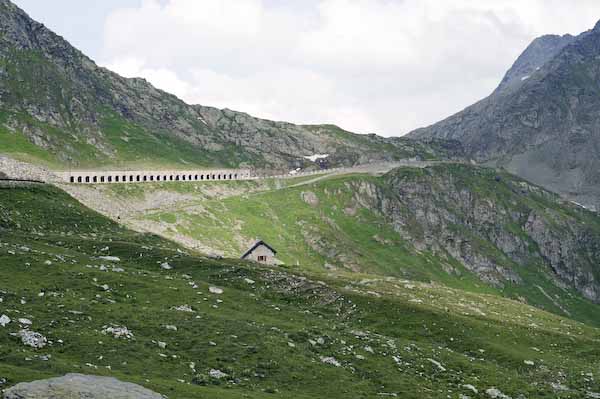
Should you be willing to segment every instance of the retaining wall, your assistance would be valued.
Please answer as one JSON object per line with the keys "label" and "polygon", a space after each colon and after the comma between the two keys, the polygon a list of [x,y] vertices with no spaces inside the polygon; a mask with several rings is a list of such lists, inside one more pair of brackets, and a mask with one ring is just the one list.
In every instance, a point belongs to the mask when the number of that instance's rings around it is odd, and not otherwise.
{"label": "retaining wall", "polygon": [[182,181],[205,181],[228,180],[246,180],[251,178],[250,170],[244,169],[215,169],[213,170],[162,171],[82,171],[60,172],[54,172],[60,182],[68,183],[91,184],[132,183],[155,182]]}

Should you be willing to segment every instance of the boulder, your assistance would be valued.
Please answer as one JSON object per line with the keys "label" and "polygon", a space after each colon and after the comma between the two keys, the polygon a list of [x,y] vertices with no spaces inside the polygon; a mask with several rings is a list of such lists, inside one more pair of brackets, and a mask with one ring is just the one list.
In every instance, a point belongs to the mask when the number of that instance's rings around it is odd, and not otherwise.
{"label": "boulder", "polygon": [[47,338],[41,334],[33,331],[27,330],[20,330],[17,335],[20,337],[23,344],[37,349],[44,348],[47,344]]}
{"label": "boulder", "polygon": [[45,399],[49,398],[58,399],[104,399],[108,398],[115,399],[163,399],[163,396],[133,383],[123,382],[111,377],[106,377],[78,374],[68,374],[62,377],[53,378],[24,383],[20,383],[5,391],[3,399]]}

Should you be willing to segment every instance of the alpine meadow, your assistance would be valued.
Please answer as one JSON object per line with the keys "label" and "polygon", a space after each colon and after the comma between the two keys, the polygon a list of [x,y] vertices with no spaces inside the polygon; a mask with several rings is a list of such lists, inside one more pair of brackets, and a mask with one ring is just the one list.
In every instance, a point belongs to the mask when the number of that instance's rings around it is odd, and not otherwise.
{"label": "alpine meadow", "polygon": [[600,108],[600,26],[576,35],[545,35],[532,41],[489,96],[438,123],[395,137],[355,133],[332,124],[297,124],[254,117],[244,112],[189,103],[139,77],[129,79],[101,66],[9,0],[0,0],[0,394],[4,399],[315,398],[440,398],[467,399],[600,398]]}

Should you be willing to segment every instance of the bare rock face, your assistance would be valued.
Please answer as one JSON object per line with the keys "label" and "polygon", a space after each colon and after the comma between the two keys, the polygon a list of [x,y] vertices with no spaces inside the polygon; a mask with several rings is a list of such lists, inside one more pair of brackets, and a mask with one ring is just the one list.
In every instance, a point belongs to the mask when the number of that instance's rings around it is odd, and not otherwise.
{"label": "bare rock face", "polygon": [[550,276],[559,287],[572,287],[589,300],[600,303],[600,271],[596,263],[600,256],[600,218],[579,206],[566,203],[554,194],[507,174],[499,175],[492,169],[461,165],[445,165],[421,170],[399,169],[392,171],[385,176],[385,184],[379,185],[369,182],[355,183],[355,202],[384,216],[399,234],[419,251],[430,251],[443,258],[454,259],[489,284],[500,287],[510,284],[525,284],[523,270],[534,268],[540,273]]}
{"label": "bare rock face", "polygon": [[93,399],[164,399],[163,396],[133,383],[123,382],[111,377],[105,377],[86,375],[73,373],[60,377],[24,383],[20,383],[5,391],[3,399]]}
{"label": "bare rock face", "polygon": [[600,75],[600,23],[595,28],[576,36],[543,36],[533,41],[508,72],[496,90],[489,96],[458,113],[430,126],[413,131],[409,136],[426,142],[432,139],[449,139],[459,141],[467,157],[505,167],[509,171],[546,188],[564,195],[591,208],[600,209],[600,156],[598,150],[600,139],[600,97],[596,88]]}

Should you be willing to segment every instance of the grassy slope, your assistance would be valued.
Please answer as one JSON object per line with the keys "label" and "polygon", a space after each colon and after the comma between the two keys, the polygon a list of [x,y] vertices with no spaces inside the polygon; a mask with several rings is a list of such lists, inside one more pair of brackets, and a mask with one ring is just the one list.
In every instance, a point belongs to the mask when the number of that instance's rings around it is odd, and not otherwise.
{"label": "grassy slope", "polygon": [[[179,234],[193,238],[232,257],[238,257],[252,239],[261,238],[280,250],[280,259],[288,265],[299,265],[314,272],[324,272],[327,267],[425,281],[437,281],[452,287],[478,292],[503,294],[512,298],[524,298],[530,303],[553,312],[598,325],[598,307],[581,298],[577,292],[557,287],[545,267],[535,257],[524,267],[515,264],[489,242],[473,236],[473,244],[479,247],[479,251],[518,271],[523,280],[522,284],[506,284],[501,290],[489,287],[451,258],[442,259],[426,251],[417,250],[394,230],[387,219],[375,211],[355,205],[356,188],[363,181],[387,187],[383,178],[359,175],[330,178],[308,185],[214,199],[203,198],[175,208],[161,209],[144,213],[141,218],[169,225],[166,235]],[[598,218],[588,218],[585,212],[571,207],[557,204],[556,199],[534,194],[515,197],[511,184],[521,185],[509,175],[503,175],[505,183],[498,184],[494,178],[496,172],[479,169],[475,173],[471,168],[447,166],[449,174],[458,179],[457,186],[470,190],[476,196],[481,196],[510,209],[521,210],[526,207],[543,212],[551,211],[568,216],[588,225]],[[125,197],[134,192],[141,196],[144,190],[152,190],[156,187],[124,186],[118,194]],[[418,180],[427,173],[419,169],[405,168],[396,173],[410,175],[412,180]],[[318,198],[318,204],[310,204],[303,200],[302,193],[311,192]],[[517,235],[525,235],[519,226],[502,226]],[[415,223],[411,235],[418,236],[420,227]],[[459,273],[447,273],[452,268]],[[169,189],[169,185],[162,185],[162,189]]]}
{"label": "grassy slope", "polygon": [[[10,155],[16,158],[46,165],[56,169],[62,169],[69,166],[78,168],[118,167],[131,168],[151,166],[155,168],[183,168],[191,166],[235,166],[242,162],[257,163],[261,160],[232,145],[225,145],[222,150],[212,151],[205,150],[160,129],[151,129],[129,121],[102,105],[93,97],[91,88],[85,93],[79,93],[65,72],[36,51],[12,50],[9,57],[0,60],[0,68],[4,70],[9,78],[5,78],[8,92],[3,101],[8,104],[19,104],[10,111],[0,108],[0,153]],[[22,104],[35,104],[42,110],[58,110],[51,117],[59,120],[62,126],[58,128],[52,123],[44,122],[32,117],[29,112]],[[85,97],[87,109],[80,115],[73,114],[71,100],[81,95]],[[87,83],[100,93],[105,94],[109,89],[109,83],[95,76]],[[44,137],[44,146],[38,146],[23,133],[23,129]],[[93,113],[98,122],[91,123],[81,117],[91,118],[87,112]],[[88,141],[93,132],[101,149]]]}
{"label": "grassy slope", "polygon": [[[56,169],[73,168],[180,168],[218,166],[231,167],[250,165],[262,168],[269,167],[261,154],[236,144],[234,139],[223,139],[224,133],[220,128],[209,127],[182,111],[188,106],[173,96],[165,93],[159,102],[169,112],[168,117],[178,121],[168,129],[155,118],[161,116],[151,114],[146,121],[137,121],[117,112],[111,96],[115,95],[115,82],[105,75],[82,69],[66,71],[37,51],[8,48],[6,57],[0,58],[0,71],[4,71],[0,85],[5,91],[0,108],[0,154],[6,154],[19,159],[43,164]],[[361,153],[387,154],[392,158],[402,158],[420,155],[427,158],[435,157],[434,151],[421,144],[406,139],[402,145],[393,145],[390,141],[351,133],[331,125],[302,127],[328,138],[331,143],[338,143],[336,153],[330,160],[338,164],[357,162]],[[198,138],[208,137],[214,146],[210,148],[205,143],[183,140],[177,133],[177,123],[188,125]],[[274,130],[253,132],[262,135],[272,134],[291,135],[288,131],[280,131]],[[236,134],[249,134],[249,132],[236,132]]]}
{"label": "grassy slope", "polygon": [[[44,333],[53,343],[42,350],[29,350],[9,334],[18,330],[16,320],[0,330],[0,373],[10,383],[73,372],[110,375],[142,384],[174,398],[344,397],[365,398],[392,392],[404,398],[456,396],[458,392],[469,393],[461,384],[472,384],[482,390],[494,386],[513,396],[521,393],[528,397],[584,397],[585,392],[600,390],[588,373],[596,373],[600,366],[598,330],[496,296],[468,293],[440,286],[364,276],[342,277],[313,282],[285,269],[267,269],[234,261],[215,261],[179,252],[173,243],[129,231],[86,209],[55,188],[0,189],[0,266],[1,312],[13,318],[26,317],[33,321],[32,329]],[[104,325],[126,325],[135,334],[132,340],[116,339],[101,333]],[[213,381],[205,375],[210,368],[223,369],[231,378]],[[120,256],[120,273],[98,255]],[[555,393],[549,383],[563,383],[573,391]],[[320,361],[321,356],[334,356],[341,364],[340,368]],[[179,312],[170,308],[184,304],[190,304],[196,313]],[[222,296],[207,293],[209,284],[225,288]],[[158,264],[166,260],[175,268],[163,271]],[[177,332],[163,328],[167,323],[178,326]],[[167,349],[160,349],[154,341],[166,341]],[[444,371],[429,359],[441,362]],[[525,365],[524,360],[533,360],[534,366]],[[99,268],[107,264],[108,272]]]}

